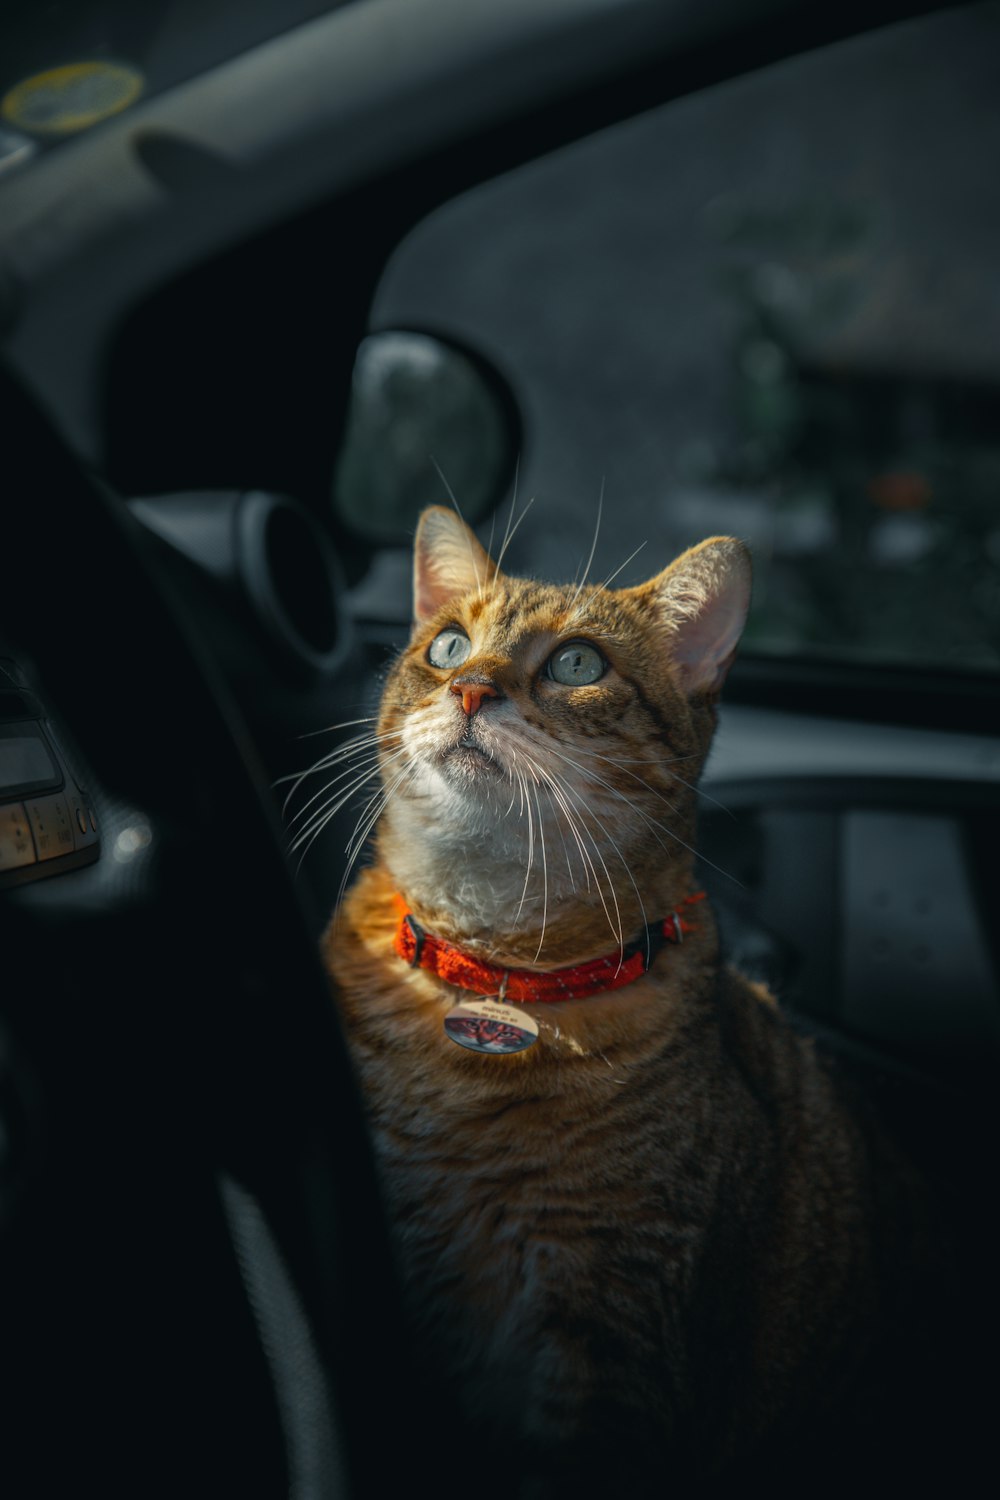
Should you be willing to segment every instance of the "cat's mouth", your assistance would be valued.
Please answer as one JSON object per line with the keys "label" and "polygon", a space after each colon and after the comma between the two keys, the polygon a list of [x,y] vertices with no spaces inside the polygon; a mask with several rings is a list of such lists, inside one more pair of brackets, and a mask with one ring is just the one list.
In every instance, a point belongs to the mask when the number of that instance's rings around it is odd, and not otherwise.
{"label": "cat's mouth", "polygon": [[483,747],[474,736],[471,726],[467,726],[460,738],[444,750],[441,757],[445,763],[468,774],[486,771],[499,775],[505,774],[503,769],[493,755]]}

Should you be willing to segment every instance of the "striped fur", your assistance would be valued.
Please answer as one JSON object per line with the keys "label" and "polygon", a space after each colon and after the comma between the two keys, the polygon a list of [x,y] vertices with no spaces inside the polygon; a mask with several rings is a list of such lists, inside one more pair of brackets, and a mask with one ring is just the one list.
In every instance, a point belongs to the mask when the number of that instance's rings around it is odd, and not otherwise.
{"label": "striped fur", "polygon": [[[720,967],[714,921],[705,903],[685,945],[662,951],[647,976],[617,992],[537,1010],[540,1042],[519,1055],[485,1058],[452,1045],[441,1025],[457,994],[430,973],[406,969],[393,951],[394,891],[401,891],[426,928],[495,963],[553,968],[609,953],[693,889],[696,784],[714,730],[716,698],[747,607],[748,565],[740,543],[714,538],[638,589],[556,587],[504,576],[448,511],[427,513],[417,539],[415,632],[386,683],[378,729],[386,789],[374,863],[356,882],[328,933],[326,953],[365,1093],[408,1301],[428,1377],[477,1443],[506,1434],[489,1461],[504,1494],[661,1493],[662,1474],[712,1474],[839,1398],[850,1385],[876,1331],[881,1264],[869,1220],[878,1189],[870,1144],[808,1044],[785,1026],[769,993]],[[594,643],[610,665],[593,685],[567,688],[544,675],[552,650],[570,639]],[[428,664],[428,645],[445,626],[460,627],[472,643],[469,661],[449,671]],[[450,683],[461,675],[485,678],[501,693],[468,720]]]}

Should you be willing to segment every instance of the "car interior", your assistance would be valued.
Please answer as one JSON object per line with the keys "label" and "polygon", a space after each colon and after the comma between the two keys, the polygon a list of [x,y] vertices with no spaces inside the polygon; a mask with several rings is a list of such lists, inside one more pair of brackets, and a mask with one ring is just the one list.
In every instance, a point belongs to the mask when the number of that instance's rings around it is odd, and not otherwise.
{"label": "car interior", "polygon": [[[990,1382],[973,1377],[997,1327],[987,1234],[1000,1029],[996,855],[1000,826],[1000,520],[997,57],[1000,3],[802,6],[783,0],[505,0],[201,1],[70,1],[5,13],[0,112],[0,318],[5,469],[0,587],[0,1476],[8,1495],[47,1496],[84,1480],[103,1493],[379,1497],[430,1479],[445,1496],[491,1479],[449,1423],[402,1318],[364,1116],[317,946],[345,883],[367,856],[373,783],[330,786],[331,756],[377,708],[381,678],[409,632],[411,537],[423,506],[455,503],[486,545],[510,532],[509,571],[567,580],[591,553],[594,577],[636,584],[705,535],[740,535],[754,552],[755,603],[701,787],[700,867],[731,963],[771,986],[797,1025],[834,1053],[934,1179],[952,1223],[968,1369],[943,1372],[937,1458],[957,1472],[989,1431]],[[904,1463],[898,1430],[845,1448],[839,1472],[890,1479],[921,1468],[923,1433]]]}

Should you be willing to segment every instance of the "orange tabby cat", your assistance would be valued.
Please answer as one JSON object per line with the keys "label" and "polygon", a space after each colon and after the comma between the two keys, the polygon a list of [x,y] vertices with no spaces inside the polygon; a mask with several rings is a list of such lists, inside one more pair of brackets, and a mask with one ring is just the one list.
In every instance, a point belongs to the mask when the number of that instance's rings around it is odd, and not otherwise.
{"label": "orange tabby cat", "polygon": [[[467,528],[446,509],[425,511],[416,536],[414,633],[386,683],[376,739],[385,789],[374,865],[361,875],[327,934],[325,949],[367,1099],[398,1257],[426,1378],[441,1395],[442,1432],[462,1433],[480,1459],[471,1488],[506,1494],[666,1493],[663,1476],[701,1477],[782,1441],[849,1394],[879,1329],[887,1270],[896,1264],[892,1235],[872,1230],[880,1188],[873,1147],[807,1042],[787,1028],[767,991],[720,966],[714,917],[694,891],[695,786],[714,730],[716,702],[748,611],[751,567],[745,547],[728,537],[705,541],[640,588],[560,587],[504,576]],[[477,994],[503,997],[477,1010]]]}

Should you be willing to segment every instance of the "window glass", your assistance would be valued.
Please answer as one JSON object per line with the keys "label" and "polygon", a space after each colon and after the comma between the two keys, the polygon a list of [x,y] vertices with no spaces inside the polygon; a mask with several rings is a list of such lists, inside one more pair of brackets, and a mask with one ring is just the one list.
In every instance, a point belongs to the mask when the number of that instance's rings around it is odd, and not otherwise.
{"label": "window glass", "polygon": [[759,653],[994,671],[1000,668],[1000,209],[996,169],[1000,156],[1000,4],[915,21],[816,52],[687,98],[591,138],[456,200],[413,232],[388,269],[375,310],[375,325],[430,326],[454,335],[495,361],[513,385],[527,424],[517,501],[535,500],[507,555],[512,569],[569,579],[590,551],[601,490],[605,505],[592,576],[606,577],[645,543],[617,580],[632,583],[658,570],[680,548],[717,532],[735,533],[752,544],[757,592],[746,644]]}

